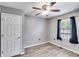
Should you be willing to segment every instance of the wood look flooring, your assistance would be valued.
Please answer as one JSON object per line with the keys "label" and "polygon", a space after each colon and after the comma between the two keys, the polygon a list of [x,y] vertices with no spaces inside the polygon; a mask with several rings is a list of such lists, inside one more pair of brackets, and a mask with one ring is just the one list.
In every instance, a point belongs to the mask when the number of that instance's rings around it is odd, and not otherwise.
{"label": "wood look flooring", "polygon": [[52,44],[48,43],[47,43],[45,44],[44,44],[32,47],[28,48],[25,49],[25,54],[20,56],[17,57],[79,57],[79,55],[70,51],[65,49]]}

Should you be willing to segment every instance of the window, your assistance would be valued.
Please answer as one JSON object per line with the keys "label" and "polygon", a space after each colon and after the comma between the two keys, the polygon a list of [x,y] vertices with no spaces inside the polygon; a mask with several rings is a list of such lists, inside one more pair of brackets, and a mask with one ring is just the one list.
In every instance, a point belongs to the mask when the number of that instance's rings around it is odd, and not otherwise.
{"label": "window", "polygon": [[70,24],[71,26],[70,19],[63,19],[65,20],[61,20],[60,25],[60,35],[62,39],[69,39],[70,37],[71,32],[70,34],[71,30],[70,32],[71,28]]}

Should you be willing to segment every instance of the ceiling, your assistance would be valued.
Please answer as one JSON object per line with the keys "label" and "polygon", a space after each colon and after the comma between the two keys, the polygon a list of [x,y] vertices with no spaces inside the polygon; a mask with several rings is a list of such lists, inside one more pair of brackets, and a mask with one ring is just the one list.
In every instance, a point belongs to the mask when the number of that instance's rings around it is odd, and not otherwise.
{"label": "ceiling", "polygon": [[73,11],[79,9],[79,2],[57,2],[54,6],[53,5],[51,9],[60,9],[60,12],[50,12],[49,11],[48,16],[43,15],[41,14],[37,16],[34,15],[40,12],[43,12],[41,11],[32,9],[32,7],[35,7],[33,6],[41,8],[42,5],[44,4],[48,4],[50,2],[0,2],[0,5],[2,5],[13,8],[19,9],[24,11],[26,16],[27,15],[43,18],[48,18],[60,15]]}

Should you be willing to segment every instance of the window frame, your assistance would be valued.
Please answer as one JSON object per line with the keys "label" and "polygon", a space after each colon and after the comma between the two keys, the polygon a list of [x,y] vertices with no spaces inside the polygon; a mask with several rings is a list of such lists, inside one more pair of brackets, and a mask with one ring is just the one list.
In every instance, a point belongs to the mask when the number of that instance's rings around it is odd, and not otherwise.
{"label": "window frame", "polygon": [[[61,20],[61,22],[60,22],[60,36],[61,36],[61,38],[65,38],[66,39],[69,38],[71,34],[71,22],[69,18],[66,18],[66,19]],[[67,25],[64,26],[69,26],[67,28],[64,27],[64,28],[62,28],[62,21],[64,22],[67,21],[67,23],[66,23]],[[67,35],[67,37],[66,36]],[[64,28],[65,28],[65,29]]]}

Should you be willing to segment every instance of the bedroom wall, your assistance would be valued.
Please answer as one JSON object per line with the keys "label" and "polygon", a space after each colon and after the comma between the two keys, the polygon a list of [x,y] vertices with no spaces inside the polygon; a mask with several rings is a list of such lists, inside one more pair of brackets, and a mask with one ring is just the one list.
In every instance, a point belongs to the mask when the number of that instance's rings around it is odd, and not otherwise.
{"label": "bedroom wall", "polygon": [[69,43],[69,40],[68,39],[64,39],[61,41],[56,39],[57,37],[57,21],[58,19],[62,19],[73,16],[77,16],[76,19],[77,30],[78,40],[79,42],[79,10],[76,11],[62,15],[54,18],[51,18],[49,22],[49,36],[50,42],[57,45],[65,48],[73,51],[77,53],[79,53],[79,44],[73,44]]}
{"label": "bedroom wall", "polygon": [[25,48],[30,46],[40,44],[48,41],[47,36],[47,28],[48,30],[47,25],[47,20],[40,18],[33,17],[29,16],[24,16],[24,26],[23,39],[24,45],[23,45]]}

